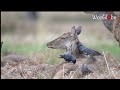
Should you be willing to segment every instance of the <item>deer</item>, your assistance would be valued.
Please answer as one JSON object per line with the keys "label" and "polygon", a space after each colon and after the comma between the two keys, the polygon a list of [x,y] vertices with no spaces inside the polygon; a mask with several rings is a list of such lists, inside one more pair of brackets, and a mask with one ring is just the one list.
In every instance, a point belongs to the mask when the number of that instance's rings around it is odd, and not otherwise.
{"label": "deer", "polygon": [[[83,53],[79,51],[79,49],[77,45],[78,41],[81,45],[82,43],[79,41],[78,36],[80,34],[77,34],[77,27],[76,29],[74,25],[71,29],[71,32],[68,32],[63,34],[57,38],[47,43],[46,45],[48,48],[57,49],[63,49],[65,50],[65,54],[73,54],[76,58],[76,64],[70,63],[62,62],[56,66],[56,69],[54,70],[53,71],[51,78],[52,79],[74,78],[79,78],[84,77],[87,73],[85,72],[89,72],[96,73],[94,72],[100,73],[104,73],[102,72],[106,70],[106,62],[103,56],[104,55],[99,56],[95,56],[96,60],[94,62],[88,58],[86,58],[86,57]],[[80,31],[81,33],[81,30]]]}
{"label": "deer", "polygon": [[113,31],[112,31],[116,40],[119,42],[119,47],[120,45],[120,16],[119,16],[114,20],[113,27]]}
{"label": "deer", "polygon": [[101,20],[103,24],[106,28],[108,30],[112,33],[115,39],[119,44],[119,48],[120,46],[120,12],[115,12],[111,11],[107,12],[109,11],[99,12],[93,12],[87,11],[89,12],[84,12],[86,13],[96,15],[101,15],[105,14],[114,16],[117,18],[109,20],[105,19],[106,20]]}
{"label": "deer", "polygon": [[57,49],[64,49],[67,51],[65,52],[69,54],[70,53],[71,53],[75,55],[77,57],[75,58],[84,57],[79,51],[77,48],[77,44],[75,43],[80,42],[77,35],[79,35],[81,31],[82,28],[79,28],[82,26],[79,26],[79,27],[75,29],[75,27],[74,25],[71,29],[71,32],[64,33],[64,34],[52,41],[47,43],[46,45],[48,48]]}

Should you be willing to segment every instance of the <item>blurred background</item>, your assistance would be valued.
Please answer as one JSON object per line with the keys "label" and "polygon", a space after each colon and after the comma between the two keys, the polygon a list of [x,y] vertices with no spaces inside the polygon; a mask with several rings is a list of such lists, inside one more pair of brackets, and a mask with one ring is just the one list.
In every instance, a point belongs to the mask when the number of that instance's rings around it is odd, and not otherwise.
{"label": "blurred background", "polygon": [[64,33],[71,31],[71,28],[73,25],[77,27],[80,25],[83,27],[81,34],[78,36],[80,41],[86,46],[89,48],[91,48],[99,51],[100,53],[103,50],[110,53],[116,58],[120,61],[120,49],[118,45],[118,43],[113,36],[113,34],[108,31],[100,20],[93,20],[92,16],[89,14],[82,12],[1,12],[1,41],[3,41],[3,46],[1,50],[2,54],[0,55],[5,56],[9,54],[21,54],[30,56],[31,55],[37,55],[45,62],[53,64],[59,62],[61,59],[58,58],[58,55],[65,51],[47,48],[46,43],[51,41],[62,35]]}

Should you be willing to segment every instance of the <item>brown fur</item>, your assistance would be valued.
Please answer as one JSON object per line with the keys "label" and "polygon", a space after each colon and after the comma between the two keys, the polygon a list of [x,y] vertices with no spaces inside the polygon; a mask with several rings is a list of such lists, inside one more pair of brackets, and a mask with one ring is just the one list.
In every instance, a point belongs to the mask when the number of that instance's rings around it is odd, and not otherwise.
{"label": "brown fur", "polygon": [[48,44],[46,44],[48,48],[57,49],[66,49],[66,53],[71,53],[75,55],[77,57],[75,58],[83,57],[83,56],[79,51],[77,47],[77,42],[80,42],[78,38],[77,34],[73,28],[72,27],[71,32],[65,33],[59,37],[52,41],[47,43]]}
{"label": "brown fur", "polygon": [[113,33],[115,38],[119,43],[119,47],[120,45],[120,16],[119,16],[114,20],[113,29]]}

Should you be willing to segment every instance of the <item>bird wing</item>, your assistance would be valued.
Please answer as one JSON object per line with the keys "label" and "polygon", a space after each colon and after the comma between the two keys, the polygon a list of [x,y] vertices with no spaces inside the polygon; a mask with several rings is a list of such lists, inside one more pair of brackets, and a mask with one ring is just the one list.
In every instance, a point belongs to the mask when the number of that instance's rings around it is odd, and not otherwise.
{"label": "bird wing", "polygon": [[94,55],[92,56],[97,55],[102,55],[100,53],[94,50],[88,48],[82,45],[83,46],[79,46],[81,47],[79,48],[82,53],[88,55]]}

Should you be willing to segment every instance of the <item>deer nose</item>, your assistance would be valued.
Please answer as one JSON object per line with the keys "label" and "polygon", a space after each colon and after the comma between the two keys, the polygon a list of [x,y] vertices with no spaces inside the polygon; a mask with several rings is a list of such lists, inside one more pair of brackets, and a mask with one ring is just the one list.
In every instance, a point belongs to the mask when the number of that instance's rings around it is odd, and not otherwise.
{"label": "deer nose", "polygon": [[50,48],[54,49],[56,48],[52,46],[48,46],[48,48]]}
{"label": "deer nose", "polygon": [[48,48],[54,48],[52,46],[48,46]]}

